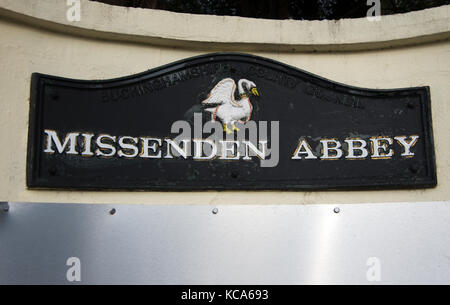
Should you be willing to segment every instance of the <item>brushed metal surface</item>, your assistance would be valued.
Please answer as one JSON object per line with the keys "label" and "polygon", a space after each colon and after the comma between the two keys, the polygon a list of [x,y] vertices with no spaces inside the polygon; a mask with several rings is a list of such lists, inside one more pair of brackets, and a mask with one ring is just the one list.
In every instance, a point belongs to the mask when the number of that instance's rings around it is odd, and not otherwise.
{"label": "brushed metal surface", "polygon": [[[66,280],[67,258],[76,257],[81,260],[81,284],[411,284],[450,283],[450,202],[364,204],[356,205],[254,206],[165,206],[48,204],[10,203],[8,212],[0,211],[0,284],[74,284]],[[370,282],[367,277],[369,258],[375,258],[380,262],[381,282]]]}

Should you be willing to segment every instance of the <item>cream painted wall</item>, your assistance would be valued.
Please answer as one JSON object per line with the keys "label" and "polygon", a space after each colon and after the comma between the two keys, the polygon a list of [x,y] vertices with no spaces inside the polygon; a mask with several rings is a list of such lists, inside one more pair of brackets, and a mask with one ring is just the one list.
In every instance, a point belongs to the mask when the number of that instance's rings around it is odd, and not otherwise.
{"label": "cream painted wall", "polygon": [[[377,50],[371,47],[366,50],[339,52],[294,52],[260,51],[251,53],[280,61],[341,83],[368,88],[396,88],[427,85],[431,87],[433,120],[438,176],[438,187],[434,189],[402,191],[306,192],[195,192],[191,193],[123,192],[29,191],[25,183],[29,98],[31,73],[36,72],[78,79],[105,79],[129,75],[188,57],[210,52],[208,44],[200,44],[196,47],[183,48],[165,43],[149,42],[115,39],[115,35],[95,37],[95,32],[88,35],[75,31],[71,34],[71,30],[55,31],[55,23],[32,25],[37,20],[24,18],[3,9],[10,1],[0,0],[0,140],[2,144],[0,151],[0,201],[102,203],[183,204],[291,204],[441,201],[450,200],[450,122],[450,104],[448,100],[450,93],[450,43],[447,38],[448,30],[440,31],[436,42],[424,41],[420,44]],[[242,46],[237,43],[234,49],[232,44],[225,49],[242,51]],[[447,5],[443,18],[450,24]],[[40,12],[39,4],[34,3],[33,12]],[[130,10],[120,8],[124,14],[130,14]],[[419,42],[420,37],[414,41]]]}

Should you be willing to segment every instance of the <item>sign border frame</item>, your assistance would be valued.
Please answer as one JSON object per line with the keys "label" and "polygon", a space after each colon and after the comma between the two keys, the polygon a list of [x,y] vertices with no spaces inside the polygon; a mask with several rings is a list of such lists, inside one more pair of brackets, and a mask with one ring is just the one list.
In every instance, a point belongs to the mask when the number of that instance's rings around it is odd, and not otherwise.
{"label": "sign border frame", "polygon": [[[112,190],[117,191],[156,191],[173,192],[196,191],[248,191],[252,190],[259,191],[333,191],[411,189],[432,188],[437,186],[437,176],[431,108],[430,86],[393,89],[372,89],[356,87],[330,80],[287,64],[263,57],[242,53],[218,52],[192,57],[173,62],[144,72],[128,76],[103,80],[80,80],[60,77],[38,73],[32,73],[31,83],[26,170],[26,184],[28,189],[61,190],[102,191]],[[409,183],[403,180],[398,182],[378,182],[373,185],[360,185],[344,184],[340,185],[325,183],[319,185],[289,184],[282,186],[279,182],[275,188],[272,183],[266,183],[259,181],[250,186],[249,184],[236,187],[215,186],[211,187],[187,185],[178,186],[170,185],[160,186],[150,185],[145,187],[128,185],[120,187],[108,186],[71,186],[64,183],[47,186],[39,180],[38,174],[39,170],[39,149],[42,143],[42,137],[38,132],[42,130],[42,107],[43,93],[38,90],[45,84],[64,83],[70,87],[83,88],[92,88],[92,86],[106,87],[119,82],[123,85],[144,79],[156,77],[160,74],[164,74],[173,72],[203,63],[212,63],[211,57],[215,59],[252,62],[274,68],[290,75],[295,74],[296,77],[313,79],[322,86],[338,90],[349,90],[361,95],[369,96],[383,94],[387,96],[397,96],[401,94],[416,94],[420,96],[424,138],[424,146],[427,164],[430,174]]]}

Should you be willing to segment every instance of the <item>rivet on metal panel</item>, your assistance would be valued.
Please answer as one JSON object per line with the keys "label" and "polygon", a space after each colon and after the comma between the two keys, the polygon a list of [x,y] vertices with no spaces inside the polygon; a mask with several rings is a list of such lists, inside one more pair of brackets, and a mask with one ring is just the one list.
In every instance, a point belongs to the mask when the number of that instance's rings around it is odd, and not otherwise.
{"label": "rivet on metal panel", "polygon": [[213,214],[216,215],[217,215],[219,211],[218,208],[214,208],[212,211]]}
{"label": "rivet on metal panel", "polygon": [[340,209],[341,208],[337,207],[334,209],[334,213],[336,213],[336,214],[340,213]]}
{"label": "rivet on metal panel", "polygon": [[0,202],[0,210],[4,212],[9,212],[10,209],[9,204],[8,202]]}
{"label": "rivet on metal panel", "polygon": [[109,214],[111,215],[115,215],[117,211],[117,210],[113,208],[113,209],[110,210]]}

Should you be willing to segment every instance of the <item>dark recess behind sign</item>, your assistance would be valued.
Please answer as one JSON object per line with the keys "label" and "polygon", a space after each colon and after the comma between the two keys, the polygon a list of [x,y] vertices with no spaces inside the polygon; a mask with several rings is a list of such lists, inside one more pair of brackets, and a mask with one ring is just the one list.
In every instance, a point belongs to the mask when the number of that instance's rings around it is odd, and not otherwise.
{"label": "dark recess behind sign", "polygon": [[[167,10],[175,12],[201,14],[239,16],[245,17],[275,19],[317,20],[328,19],[357,18],[365,17],[369,8],[366,0],[256,0],[154,0],[92,0],[98,2],[129,7],[136,7]],[[386,15],[397,14],[420,10],[450,4],[450,0],[381,0],[381,15]]]}

